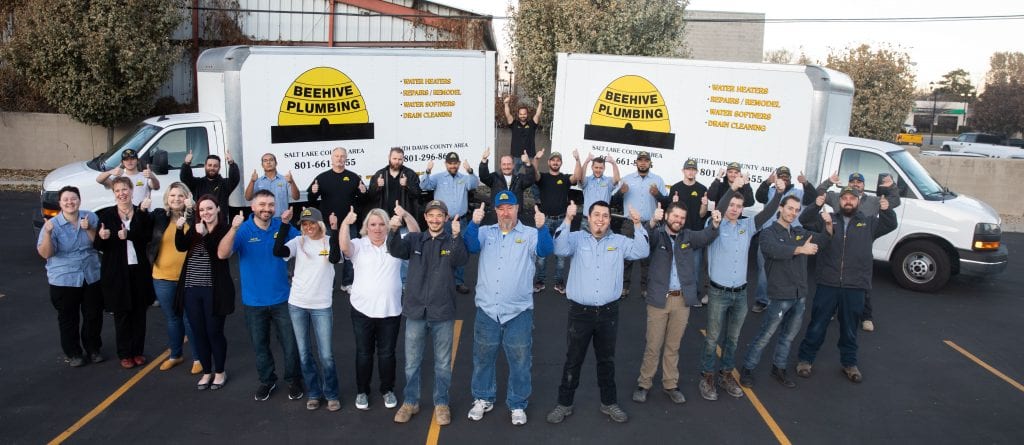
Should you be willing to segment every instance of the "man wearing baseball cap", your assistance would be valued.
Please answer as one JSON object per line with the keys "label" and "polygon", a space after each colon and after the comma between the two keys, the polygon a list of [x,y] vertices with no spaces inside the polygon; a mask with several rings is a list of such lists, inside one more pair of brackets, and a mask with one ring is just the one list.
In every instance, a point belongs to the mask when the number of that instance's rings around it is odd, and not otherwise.
{"label": "man wearing baseball cap", "polygon": [[720,169],[718,175],[708,188],[708,200],[717,203],[721,201],[727,190],[731,188],[741,195],[744,199],[744,207],[751,207],[755,202],[753,191],[749,183],[749,177],[743,174],[741,164],[737,162],[728,162],[726,169]]}
{"label": "man wearing baseball cap", "polygon": [[[575,172],[571,175],[559,172],[563,163],[562,156],[559,152],[553,151],[550,155],[547,162],[549,170],[546,174],[540,174],[540,163],[544,153],[542,148],[532,160],[535,177],[535,182],[539,190],[539,199],[537,205],[540,211],[546,215],[546,229],[553,238],[555,232],[565,218],[565,210],[569,203],[569,193],[570,187],[577,184],[579,179]],[[536,271],[533,290],[536,294],[545,288],[546,268],[546,258],[538,255],[536,265]],[[565,258],[556,256],[556,260],[554,282],[554,290],[560,294],[565,294],[564,268]]]}
{"label": "man wearing baseball cap", "polygon": [[[462,166],[467,173],[459,172],[460,158],[457,152],[450,152],[445,155],[445,171],[430,175],[433,168],[433,161],[429,161],[424,175],[420,179],[421,190],[433,190],[435,199],[446,204],[448,217],[453,220],[458,219],[461,224],[466,224],[469,218],[468,205],[469,194],[479,186],[478,178],[473,175],[473,170],[467,161],[462,161]],[[454,269],[455,284],[458,292],[464,294],[468,293],[469,289],[464,283],[464,267],[460,266]],[[451,227],[449,222],[445,227]]]}
{"label": "man wearing baseball cap", "polygon": [[100,173],[95,180],[109,189],[114,178],[123,176],[129,178],[132,183],[132,204],[138,206],[145,198],[150,196],[152,190],[160,190],[160,185],[157,175],[153,174],[148,166],[140,172],[138,168],[139,159],[136,151],[132,149],[126,149],[121,154],[121,165],[113,169]]}
{"label": "man wearing baseball cap", "polygon": [[[639,214],[642,223],[646,225],[653,218],[657,205],[662,199],[665,186],[663,179],[650,171],[652,163],[650,153],[646,151],[640,151],[635,160],[637,171],[622,178],[618,192],[623,195],[623,209],[627,214],[634,210]],[[626,260],[623,273],[623,279],[622,298],[629,296],[634,260]],[[650,258],[646,258],[639,260],[641,268],[641,296],[646,298],[650,263]],[[633,225],[622,224],[621,234],[628,237],[634,237]]]}

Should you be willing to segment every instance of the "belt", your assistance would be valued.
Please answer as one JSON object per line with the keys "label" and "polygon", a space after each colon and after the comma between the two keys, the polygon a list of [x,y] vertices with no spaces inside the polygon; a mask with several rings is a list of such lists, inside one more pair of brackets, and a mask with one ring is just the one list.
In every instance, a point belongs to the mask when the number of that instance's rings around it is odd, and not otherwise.
{"label": "belt", "polygon": [[678,297],[682,296],[682,292],[680,290],[676,290],[674,291],[668,291],[666,295],[666,296],[671,297]]}
{"label": "belt", "polygon": [[719,284],[713,281],[709,280],[712,287],[728,292],[739,292],[745,290],[747,286],[746,282],[742,285],[737,287],[726,287]]}

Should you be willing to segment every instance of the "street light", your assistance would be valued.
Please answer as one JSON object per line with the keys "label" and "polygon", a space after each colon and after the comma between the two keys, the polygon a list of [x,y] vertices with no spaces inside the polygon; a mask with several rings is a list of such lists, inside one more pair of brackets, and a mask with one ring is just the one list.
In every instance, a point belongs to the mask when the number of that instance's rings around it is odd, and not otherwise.
{"label": "street light", "polygon": [[514,73],[509,64],[508,59],[504,63],[504,69],[509,76],[509,91],[508,93],[510,97],[513,94],[514,88]]}
{"label": "street light", "polygon": [[963,124],[964,128],[969,126],[968,121],[968,111],[969,101],[974,98],[974,91],[968,92],[960,93],[960,95],[964,104],[963,110],[964,114]]}

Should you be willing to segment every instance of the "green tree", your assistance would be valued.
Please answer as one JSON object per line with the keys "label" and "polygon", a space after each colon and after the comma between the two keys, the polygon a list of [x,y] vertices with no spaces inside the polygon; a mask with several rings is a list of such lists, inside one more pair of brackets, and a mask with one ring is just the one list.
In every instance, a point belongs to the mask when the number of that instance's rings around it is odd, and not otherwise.
{"label": "green tree", "polygon": [[975,86],[971,82],[969,72],[963,69],[955,69],[943,75],[943,79],[937,82],[938,88],[935,90],[939,97],[944,97],[949,100],[958,101],[963,98],[972,96],[976,90]]}
{"label": "green tree", "polygon": [[[518,9],[512,11],[509,23],[509,33],[515,65],[515,81],[518,87],[528,92],[527,97],[542,96],[546,98],[553,97],[558,52],[653,56],[682,56],[686,52],[683,48],[683,15],[687,0],[520,0]],[[543,116],[546,126],[550,124],[553,110],[546,110]]]}
{"label": "green tree", "polygon": [[1024,130],[1024,85],[1015,81],[993,83],[986,85],[984,91],[973,106],[972,117],[972,126],[980,130],[1010,136]]}
{"label": "green tree", "polygon": [[15,7],[14,21],[16,29],[7,48],[6,57],[20,74],[58,110],[82,122],[108,127],[108,145],[112,144],[113,127],[138,117],[150,109],[156,91],[171,74],[170,68],[179,59],[180,49],[172,43],[171,36],[182,20],[182,0],[25,0]]}
{"label": "green tree", "polygon": [[850,132],[852,136],[881,140],[891,140],[898,131],[913,107],[914,79],[909,55],[904,52],[886,47],[874,50],[867,43],[856,47],[830,53],[825,66],[845,73],[851,77],[855,86]]}

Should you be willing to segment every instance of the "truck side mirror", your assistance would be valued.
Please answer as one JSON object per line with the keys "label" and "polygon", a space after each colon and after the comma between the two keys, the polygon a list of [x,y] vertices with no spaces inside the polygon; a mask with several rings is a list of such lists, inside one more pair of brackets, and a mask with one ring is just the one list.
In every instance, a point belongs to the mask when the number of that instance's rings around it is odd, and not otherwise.
{"label": "truck side mirror", "polygon": [[164,175],[168,173],[169,169],[168,156],[168,152],[164,150],[155,150],[152,156],[152,161],[150,167],[153,172],[159,175]]}

